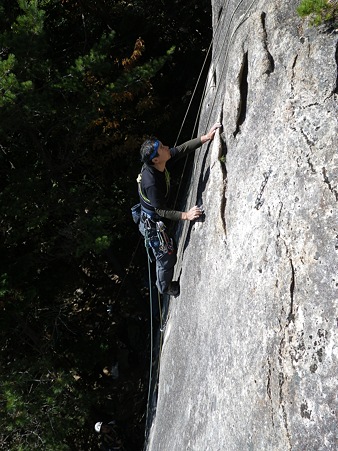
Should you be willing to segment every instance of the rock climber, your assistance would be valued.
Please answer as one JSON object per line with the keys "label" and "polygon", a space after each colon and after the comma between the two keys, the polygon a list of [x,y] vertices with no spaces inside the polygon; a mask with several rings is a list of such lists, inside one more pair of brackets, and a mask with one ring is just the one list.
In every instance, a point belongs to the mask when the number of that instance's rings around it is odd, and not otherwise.
{"label": "rock climber", "polygon": [[170,209],[168,205],[170,190],[170,171],[177,161],[195,150],[207,142],[213,140],[216,130],[222,126],[218,122],[211,127],[210,131],[206,134],[175,147],[170,148],[154,137],[148,139],[142,144],[140,152],[143,165],[137,181],[141,207],[139,230],[145,238],[146,247],[151,248],[156,261],[156,285],[160,293],[164,293],[176,297],[180,294],[179,281],[173,281],[174,267],[177,259],[175,246],[172,239],[165,230],[165,226],[162,221],[163,218],[176,221],[181,220],[194,221],[204,213],[198,205],[194,206],[187,211],[179,211]]}

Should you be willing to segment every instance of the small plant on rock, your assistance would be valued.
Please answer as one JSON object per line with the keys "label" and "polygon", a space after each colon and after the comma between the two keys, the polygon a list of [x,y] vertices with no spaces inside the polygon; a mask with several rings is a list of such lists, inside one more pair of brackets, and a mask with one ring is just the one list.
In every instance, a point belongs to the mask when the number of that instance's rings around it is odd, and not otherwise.
{"label": "small plant on rock", "polygon": [[312,25],[318,26],[326,22],[334,22],[335,26],[338,18],[338,0],[302,0],[300,4],[297,9],[297,12],[301,17],[310,16]]}

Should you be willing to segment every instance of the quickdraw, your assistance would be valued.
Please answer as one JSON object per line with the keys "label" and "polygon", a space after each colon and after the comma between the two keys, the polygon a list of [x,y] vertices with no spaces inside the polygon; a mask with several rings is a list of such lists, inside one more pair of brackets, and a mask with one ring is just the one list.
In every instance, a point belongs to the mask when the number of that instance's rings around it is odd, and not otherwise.
{"label": "quickdraw", "polygon": [[157,233],[160,243],[160,250],[165,253],[172,254],[174,251],[173,239],[168,237],[167,233],[165,231],[166,227],[162,221],[158,221],[157,223],[156,221],[156,229]]}
{"label": "quickdraw", "polygon": [[272,172],[272,170],[270,167],[269,171],[263,173],[264,179],[261,185],[260,191],[256,199],[255,203],[255,207],[258,211],[260,209],[264,202],[264,199],[262,199],[263,193],[268,180]]}
{"label": "quickdraw", "polygon": [[172,254],[175,250],[174,246],[173,239],[168,236],[166,232],[165,233],[166,228],[165,224],[161,221],[154,221],[148,218],[144,219],[145,233],[145,245],[147,252],[149,260],[152,261],[151,254],[150,256],[149,249],[151,246],[151,240],[149,235],[149,231],[154,228],[155,223],[157,237],[159,241],[159,250],[164,253]]}

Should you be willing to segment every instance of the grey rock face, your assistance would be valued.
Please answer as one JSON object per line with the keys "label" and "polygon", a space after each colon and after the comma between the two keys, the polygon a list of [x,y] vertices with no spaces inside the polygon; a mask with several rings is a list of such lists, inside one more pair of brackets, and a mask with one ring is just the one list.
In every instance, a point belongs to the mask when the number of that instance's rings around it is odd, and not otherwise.
{"label": "grey rock face", "polygon": [[338,319],[338,212],[337,93],[337,39],[335,34],[306,27],[294,12],[298,1],[227,1],[213,0],[214,41],[212,65],[203,106],[200,133],[204,133],[216,120],[221,120],[223,129],[209,146],[205,145],[195,158],[191,188],[187,196],[187,207],[203,202],[206,215],[205,222],[185,223],[180,232],[177,272],[181,283],[181,296],[171,300],[169,320],[165,331],[160,370],[158,405],[147,446],[148,450],[216,450],[313,451],[338,450],[337,391],[338,358],[337,341]]}

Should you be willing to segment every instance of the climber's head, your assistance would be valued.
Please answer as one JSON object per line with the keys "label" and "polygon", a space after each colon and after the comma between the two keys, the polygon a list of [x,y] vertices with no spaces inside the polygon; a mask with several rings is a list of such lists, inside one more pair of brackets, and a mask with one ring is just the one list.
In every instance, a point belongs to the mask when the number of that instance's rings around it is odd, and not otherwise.
{"label": "climber's head", "polygon": [[170,150],[168,146],[163,145],[161,141],[154,137],[152,137],[144,142],[141,147],[140,153],[142,162],[143,162],[149,165],[164,164],[171,158]]}
{"label": "climber's head", "polygon": [[158,150],[160,143],[160,142],[157,138],[153,137],[149,138],[151,139],[148,139],[142,144],[140,152],[141,156],[141,161],[144,163],[152,165],[153,164],[152,160],[158,156]]}

